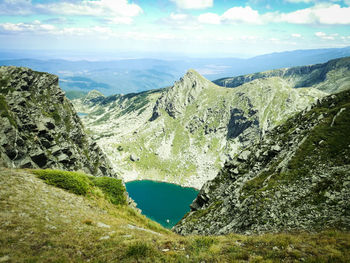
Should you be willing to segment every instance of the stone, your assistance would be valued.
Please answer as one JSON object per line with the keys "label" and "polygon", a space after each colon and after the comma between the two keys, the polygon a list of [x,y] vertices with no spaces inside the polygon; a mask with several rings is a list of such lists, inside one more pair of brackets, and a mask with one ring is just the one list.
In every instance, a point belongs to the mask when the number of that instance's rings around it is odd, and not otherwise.
{"label": "stone", "polygon": [[241,152],[239,156],[238,155],[238,160],[245,161],[247,161],[251,153],[249,150],[244,150],[246,151]]}
{"label": "stone", "polygon": [[97,222],[96,226],[97,224],[97,227],[104,228],[110,228],[110,226],[101,222]]}
{"label": "stone", "polygon": [[141,159],[139,157],[134,154],[131,154],[130,156],[130,160],[134,162],[138,161]]}

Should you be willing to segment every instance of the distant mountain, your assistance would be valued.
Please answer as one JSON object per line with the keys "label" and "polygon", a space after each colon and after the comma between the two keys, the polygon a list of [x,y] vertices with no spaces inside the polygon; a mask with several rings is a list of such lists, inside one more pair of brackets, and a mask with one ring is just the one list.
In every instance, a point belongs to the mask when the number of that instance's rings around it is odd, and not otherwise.
{"label": "distant mountain", "polygon": [[39,60],[37,59],[19,59],[13,54],[0,53],[0,59],[12,57],[16,59],[4,59],[0,60],[0,65],[26,66],[39,71],[45,71],[56,74],[60,77],[60,85],[65,91],[70,90],[90,91],[94,89],[98,90],[106,95],[117,94],[123,94],[161,88],[168,86],[185,74],[188,68],[193,68],[209,80],[232,76],[236,76],[280,68],[323,63],[331,59],[350,56],[350,47],[345,48],[322,49],[310,50],[299,50],[287,52],[275,53],[259,56],[247,59],[229,58],[210,58],[208,59],[190,58],[166,60],[154,59],[123,59],[111,61],[72,61],[56,59]]}
{"label": "distant mountain", "polygon": [[254,80],[275,77],[281,78],[288,82],[293,88],[310,87],[314,87],[328,93],[335,93],[347,89],[350,81],[350,57],[346,57],[344,58],[331,60],[323,64],[319,64],[274,70],[228,78],[219,79],[213,82],[221,86],[234,88]]}
{"label": "distant mountain", "polygon": [[286,123],[273,129],[261,140],[253,146],[242,150],[240,154],[232,160],[226,163],[215,178],[204,185],[199,194],[191,206],[192,210],[174,227],[175,231],[181,234],[213,234],[218,235],[230,233],[243,233],[247,234],[269,232],[305,230],[321,230],[326,228],[346,230],[350,230],[350,205],[349,201],[350,191],[350,89],[324,98],[290,119]]}

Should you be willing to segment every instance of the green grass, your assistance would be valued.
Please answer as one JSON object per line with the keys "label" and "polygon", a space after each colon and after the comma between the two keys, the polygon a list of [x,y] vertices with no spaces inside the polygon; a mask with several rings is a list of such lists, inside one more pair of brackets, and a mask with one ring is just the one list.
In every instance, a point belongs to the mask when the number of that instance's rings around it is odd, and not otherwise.
{"label": "green grass", "polygon": [[73,172],[57,170],[46,169],[44,170],[32,170],[32,173],[36,175],[41,179],[45,181],[45,183],[61,188],[78,195],[84,195],[91,194],[97,196],[105,195],[103,197],[113,204],[118,205],[126,205],[126,190],[120,179],[109,177],[96,177],[87,175],[81,172]]}
{"label": "green grass", "polygon": [[86,195],[91,188],[91,183],[86,174],[78,172],[72,172],[57,170],[46,169],[44,170],[32,170],[32,173],[37,175],[41,179],[45,181],[48,184],[67,190],[75,194],[80,195]]}
{"label": "green grass", "polygon": [[126,198],[125,194],[126,190],[120,179],[117,179],[109,177],[93,177],[95,178],[91,178],[94,185],[100,188],[112,204],[119,205],[125,205],[126,203]]}
{"label": "green grass", "polygon": [[137,260],[148,258],[150,258],[155,256],[160,253],[159,252],[155,250],[153,246],[147,243],[138,241],[132,244],[127,248],[126,255],[127,257],[131,257]]}
{"label": "green grass", "polygon": [[[163,228],[158,224],[148,219],[132,208],[125,206],[113,205],[104,198],[91,198],[87,196],[77,196],[56,189],[23,170],[12,170],[0,168],[0,183],[3,187],[0,193],[0,209],[5,212],[0,213],[0,258],[7,256],[10,262],[163,262],[298,262],[350,262],[350,232],[335,230],[324,230],[317,233],[303,232],[275,233],[249,236],[233,234],[222,236],[181,236]],[[155,231],[162,235],[149,232],[126,228],[128,224]],[[107,224],[110,228],[98,227],[98,221]],[[107,235],[109,239],[100,239]]]}

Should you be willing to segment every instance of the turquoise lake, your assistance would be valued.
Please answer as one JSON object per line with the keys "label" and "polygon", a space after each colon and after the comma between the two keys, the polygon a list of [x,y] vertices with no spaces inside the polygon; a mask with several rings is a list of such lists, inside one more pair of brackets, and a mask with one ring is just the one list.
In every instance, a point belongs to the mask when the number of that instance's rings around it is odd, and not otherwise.
{"label": "turquoise lake", "polygon": [[196,197],[199,191],[193,188],[188,188],[169,183],[151,181],[149,180],[143,180],[139,181],[134,181],[126,183],[126,188],[131,198],[137,203],[137,207],[141,209],[143,214],[167,228],[173,227],[186,213],[190,211],[190,207],[189,206]]}

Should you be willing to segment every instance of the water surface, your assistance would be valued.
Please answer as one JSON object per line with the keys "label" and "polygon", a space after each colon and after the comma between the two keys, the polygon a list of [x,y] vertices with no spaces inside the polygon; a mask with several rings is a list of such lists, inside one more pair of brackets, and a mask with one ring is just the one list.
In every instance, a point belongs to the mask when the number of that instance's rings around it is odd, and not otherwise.
{"label": "water surface", "polygon": [[190,211],[190,207],[189,206],[196,197],[199,191],[193,188],[182,187],[174,184],[147,180],[143,180],[139,181],[134,181],[126,183],[127,190],[131,198],[137,203],[137,207],[141,209],[143,214],[155,221],[159,223],[165,227],[170,228],[176,224],[186,213]]}

